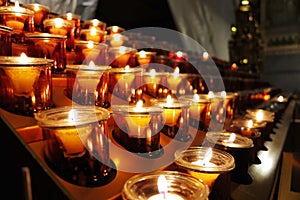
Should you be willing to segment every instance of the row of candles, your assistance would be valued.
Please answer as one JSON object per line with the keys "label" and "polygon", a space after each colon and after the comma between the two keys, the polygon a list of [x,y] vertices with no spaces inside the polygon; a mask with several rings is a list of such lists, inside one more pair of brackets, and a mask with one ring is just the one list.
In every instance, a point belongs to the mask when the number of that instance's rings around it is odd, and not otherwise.
{"label": "row of candles", "polygon": [[[41,11],[35,11],[32,5],[19,5],[17,1],[14,5],[5,5],[0,7],[0,34],[5,36],[1,52],[0,63],[1,108],[16,114],[34,117],[43,131],[45,141],[44,156],[49,167],[64,180],[79,186],[96,187],[108,184],[116,177],[117,169],[122,168],[122,164],[110,154],[111,140],[127,151],[140,157],[152,160],[159,159],[168,154],[164,151],[167,145],[161,142],[164,137],[177,142],[176,144],[189,145],[197,137],[203,138],[195,146],[174,150],[173,155],[177,172],[164,170],[150,173],[142,173],[129,179],[125,184],[122,195],[124,199],[136,199],[139,195],[146,199],[207,199],[214,189],[214,184],[220,175],[231,174],[233,181],[243,184],[249,184],[252,180],[247,170],[250,163],[259,164],[257,160],[257,152],[263,149],[263,144],[270,132],[270,128],[274,121],[274,113],[263,110],[244,109],[245,115],[236,118],[236,114],[242,114],[240,107],[244,102],[239,93],[221,91],[209,92],[206,84],[218,83],[218,77],[209,77],[210,83],[205,82],[205,77],[196,73],[182,73],[190,71],[184,52],[137,51],[138,43],[131,38],[138,37],[149,45],[155,38],[120,34],[125,30],[120,27],[106,27],[106,23],[100,23],[95,27],[89,27],[96,20],[80,23],[80,17],[73,14],[56,16],[51,14],[49,9],[42,5],[36,5]],[[56,108],[53,98],[52,76],[57,73],[66,75],[66,84],[65,95],[77,105]],[[269,93],[260,93],[262,96],[247,96],[246,100],[257,99],[270,100]],[[205,51],[199,60],[202,64],[211,58]],[[286,103],[282,96],[275,100],[279,103]],[[153,65],[153,61],[166,66]],[[94,45],[91,50],[87,49],[90,44]],[[109,125],[113,126],[109,134]],[[122,46],[129,43],[130,47]],[[222,193],[229,195],[227,190]],[[64,25],[57,27],[59,23]]]}

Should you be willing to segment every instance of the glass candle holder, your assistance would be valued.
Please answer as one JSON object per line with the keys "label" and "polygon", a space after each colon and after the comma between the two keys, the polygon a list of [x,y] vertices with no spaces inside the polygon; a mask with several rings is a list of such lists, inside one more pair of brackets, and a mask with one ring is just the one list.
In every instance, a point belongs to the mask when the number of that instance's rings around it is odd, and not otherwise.
{"label": "glass candle holder", "polygon": [[[207,147],[203,147],[193,146],[186,149],[180,149],[175,152],[175,162],[178,167],[184,172],[189,174],[203,181],[209,188],[211,193],[213,189],[214,184],[216,180],[220,175],[225,173],[229,173],[235,168],[235,164],[234,157],[230,154],[225,151],[220,150],[215,148]],[[224,183],[222,187],[226,187],[226,185],[230,185],[230,181],[229,183]],[[228,195],[228,190],[227,193]],[[229,189],[230,192],[230,188]]]}
{"label": "glass candle holder", "polygon": [[249,138],[241,135],[230,132],[208,132],[206,135],[207,140],[210,144],[214,144],[215,146],[214,147],[227,152],[231,154],[234,158],[235,162],[235,167],[232,171],[232,180],[237,183],[244,184],[248,184],[252,183],[253,179],[252,178],[249,174],[248,171],[249,161],[250,149],[254,147],[252,139]]}
{"label": "glass candle holder", "polygon": [[117,26],[110,26],[106,28],[108,36],[109,35],[116,34],[124,32],[126,30],[124,28]]}
{"label": "glass candle holder", "polygon": [[111,182],[116,177],[116,166],[110,158],[109,149],[108,132],[107,121],[110,116],[109,112],[106,109],[92,106],[66,106],[52,109],[38,113],[34,116],[42,130],[45,141],[45,145],[43,151],[46,162],[51,169],[60,177],[66,181],[79,186],[94,187],[105,185]]}
{"label": "glass candle holder", "polygon": [[193,95],[188,95],[180,96],[179,99],[185,100],[190,102],[190,107],[189,111],[190,116],[189,121],[191,126],[203,131],[207,132],[210,124],[211,116],[211,98],[206,94],[195,94]]}
{"label": "glass candle holder", "polygon": [[91,41],[80,40],[76,40],[75,43],[75,52],[76,56],[74,60],[73,59],[73,64],[87,64],[91,62],[92,61],[97,65],[106,65],[107,63],[107,53],[108,47],[106,44],[102,43],[98,43]]}
{"label": "glass candle holder", "polygon": [[[120,68],[112,68],[110,71],[109,76],[109,80],[108,89],[111,96],[111,98],[116,97],[124,101],[125,102],[129,102],[129,100],[132,95],[133,90],[135,94],[136,89],[137,89],[141,82],[141,77],[143,70],[140,68],[129,68],[129,65],[128,67]],[[115,104],[119,104],[116,100]],[[112,102],[115,99],[111,99]]]}
{"label": "glass candle holder", "polygon": [[11,27],[13,29],[13,33],[12,38],[14,43],[24,43],[24,33],[30,32],[34,32],[34,13],[32,10],[22,7],[21,8],[18,2],[14,5],[4,6],[0,7],[0,24],[3,25]]}
{"label": "glass candle holder", "polygon": [[157,93],[160,91],[158,90],[162,89],[162,90],[167,87],[163,87],[163,85],[166,85],[166,81],[168,76],[168,74],[163,72],[156,72],[155,68],[149,71],[151,72],[143,72],[142,76],[143,90],[147,94],[154,98],[161,97],[163,97]]}
{"label": "glass candle holder", "polygon": [[212,103],[212,119],[215,123],[216,122],[224,124],[224,127],[226,127],[230,125],[232,121],[234,116],[235,102],[236,95],[233,93],[222,91],[224,92],[218,92],[213,94]]}
{"label": "glass candle holder", "polygon": [[122,46],[118,47],[109,47],[108,52],[109,59],[108,62],[112,67],[116,67],[121,68],[127,66],[125,65],[130,65],[130,61],[133,57],[137,50],[133,48]]}
{"label": "glass candle holder", "polygon": [[97,29],[94,27],[89,28],[91,29],[81,29],[80,34],[80,40],[92,41],[98,43],[103,42],[105,39],[105,35],[106,37],[107,32],[102,30]]}
{"label": "glass candle holder", "polygon": [[258,151],[262,150],[264,146],[264,139],[262,134],[262,130],[266,125],[266,123],[256,123],[252,121],[254,120],[243,118],[237,118],[232,121],[232,125],[231,126],[228,130],[232,130],[232,131],[240,134],[253,140],[254,147],[250,150],[250,162],[254,164],[259,164],[262,162],[261,161],[257,156]]}
{"label": "glass candle holder", "polygon": [[146,51],[142,50],[136,53],[136,58],[139,65],[147,69],[148,65],[151,61],[153,56],[157,55],[156,54],[156,52]]}
{"label": "glass candle holder", "polygon": [[72,51],[74,50],[75,42],[74,30],[75,28],[73,24],[67,20],[63,19],[64,18],[54,17],[56,18],[52,18],[44,20],[43,25],[44,23],[44,28],[46,33],[54,34],[58,35],[67,36],[66,43],[66,50],[68,51]]}
{"label": "glass candle holder", "polygon": [[13,113],[22,115],[27,116],[33,116],[35,112],[36,112],[54,107],[54,104],[52,100],[52,83],[51,64],[48,60],[40,58],[25,57],[13,56],[0,56],[0,63],[1,77],[0,81],[3,86],[1,90],[1,107],[6,110]]}
{"label": "glass candle holder", "polygon": [[44,32],[43,21],[48,18],[48,15],[50,11],[50,7],[41,4],[35,3],[31,3],[33,4],[23,4],[22,6],[33,11],[34,13],[34,28],[36,32]]}
{"label": "glass candle holder", "polygon": [[108,88],[109,72],[111,68],[110,66],[98,66],[91,63],[88,65],[67,65],[67,86],[66,93],[67,97],[71,99],[75,102],[81,105],[92,105],[99,106],[105,108],[110,108],[110,102],[108,98]]}
{"label": "glass candle holder", "polygon": [[74,37],[75,39],[79,39],[80,35],[81,27],[81,15],[76,14],[72,13],[68,12],[70,13],[66,13],[58,15],[58,17],[62,18],[68,21],[73,24],[74,30]]}
{"label": "glass candle holder", "polygon": [[122,196],[124,200],[134,200],[138,199],[149,200],[169,199],[176,200],[182,200],[186,199],[195,200],[204,200],[208,199],[208,194],[209,194],[207,186],[202,182],[195,178],[189,175],[183,173],[172,171],[159,171],[161,172],[145,173],[136,175],[128,179],[125,183],[123,187]]}
{"label": "glass candle holder", "polygon": [[27,45],[28,47],[27,52],[28,56],[40,58],[44,58],[51,59],[53,60],[52,73],[64,73],[66,68],[66,42],[67,36],[58,35],[46,33],[41,33],[37,32],[35,33],[30,33],[26,34]]}
{"label": "glass candle holder", "polygon": [[106,27],[107,25],[106,23],[101,21],[97,19],[90,19],[92,20],[87,20],[83,22],[82,23],[82,29],[89,29],[93,27],[95,27],[97,29],[101,30],[106,31]]}
{"label": "glass candle holder", "polygon": [[105,38],[105,42],[111,47],[119,47],[123,45],[125,41],[126,42],[128,39],[128,37],[124,35],[118,33],[118,34],[107,35]]}
{"label": "glass candle holder", "polygon": [[0,56],[12,56],[12,37],[13,29],[10,27],[2,25],[0,25],[0,45],[1,47],[0,52]]}
{"label": "glass candle holder", "polygon": [[118,105],[112,106],[112,111],[114,122],[113,136],[116,141],[122,146],[129,151],[143,157],[152,158],[157,158],[163,155],[163,149],[160,144],[160,130],[162,127],[161,120],[162,122],[162,109],[158,107],[143,107],[139,101],[135,106],[122,105]]}
{"label": "glass candle holder", "polygon": [[189,115],[190,103],[186,101],[178,100],[175,99],[170,96],[172,95],[168,95],[167,98],[161,99],[154,99],[152,103],[153,105],[158,106],[163,108],[164,122],[164,126],[162,130],[162,133],[171,138],[179,141],[186,142],[192,139],[192,136],[188,133],[189,127]]}

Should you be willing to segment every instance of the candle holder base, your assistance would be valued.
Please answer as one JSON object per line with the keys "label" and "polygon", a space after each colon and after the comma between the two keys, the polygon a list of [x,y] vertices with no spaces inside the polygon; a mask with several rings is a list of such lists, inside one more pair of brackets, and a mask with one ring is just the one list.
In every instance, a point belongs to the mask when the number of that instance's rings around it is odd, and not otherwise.
{"label": "candle holder base", "polygon": [[117,171],[114,163],[111,159],[108,167],[96,159],[92,157],[87,152],[83,157],[73,158],[64,158],[59,161],[55,163],[49,159],[44,155],[47,164],[59,177],[68,182],[75,185],[87,187],[98,187],[103,186],[111,182],[116,177]]}
{"label": "candle holder base", "polygon": [[158,148],[152,149],[149,146],[148,149],[146,145],[143,141],[147,139],[143,138],[129,138],[126,133],[122,133],[122,135],[118,134],[117,134],[115,130],[112,131],[112,136],[114,140],[124,148],[130,152],[142,157],[153,159],[159,158],[160,157],[164,154],[164,150],[162,146],[160,144]]}

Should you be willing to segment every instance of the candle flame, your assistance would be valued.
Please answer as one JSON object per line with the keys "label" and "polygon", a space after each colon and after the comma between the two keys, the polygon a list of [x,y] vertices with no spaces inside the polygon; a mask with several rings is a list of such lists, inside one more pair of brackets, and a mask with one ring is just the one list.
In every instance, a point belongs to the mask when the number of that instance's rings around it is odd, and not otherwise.
{"label": "candle flame", "polygon": [[65,21],[61,18],[55,18],[55,27],[59,28],[63,27],[63,21]]}
{"label": "candle flame", "polygon": [[97,35],[97,31],[96,27],[91,27],[90,32],[91,36],[96,36]]}
{"label": "candle flame", "polygon": [[166,194],[168,191],[168,183],[166,177],[164,175],[160,175],[157,182],[157,185],[159,193]]}
{"label": "candle flame", "polygon": [[174,71],[174,75],[173,73],[175,79],[176,78],[179,76],[179,71],[180,71],[178,67],[176,67]]}
{"label": "candle flame", "polygon": [[143,50],[139,52],[139,57],[142,58],[146,58],[146,52]]}
{"label": "candle flame", "polygon": [[182,58],[183,56],[183,52],[179,51],[178,52],[177,50],[176,55],[178,58]]}
{"label": "candle flame", "polygon": [[214,92],[213,91],[209,91],[208,94],[209,98],[214,98]]}
{"label": "candle flame", "polygon": [[194,164],[198,164],[196,165],[202,166],[209,165],[210,161],[212,157],[212,149],[210,146],[206,152],[203,159],[199,160],[195,162],[192,163]]}
{"label": "candle flame", "polygon": [[174,101],[171,96],[172,95],[168,95],[166,101],[167,99],[166,103],[168,106],[172,105]]}
{"label": "candle flame", "polygon": [[277,98],[278,102],[283,102],[284,100],[283,96],[282,97],[281,95]]}
{"label": "candle flame", "polygon": [[27,61],[27,56],[23,51],[20,55],[20,60],[22,63],[26,63]]}
{"label": "candle flame", "polygon": [[226,98],[226,91],[222,91],[220,95],[224,98]]}
{"label": "candle flame", "polygon": [[155,77],[156,71],[155,69],[151,69],[150,71],[150,75],[151,77]]}
{"label": "candle flame", "polygon": [[93,19],[92,21],[92,25],[96,27],[97,25],[98,27],[99,21],[97,19]]}
{"label": "candle flame", "polygon": [[76,110],[72,109],[71,109],[68,114],[68,122],[72,123],[76,121],[77,117],[78,117],[77,114]]}
{"label": "candle flame", "polygon": [[259,110],[256,114],[256,120],[258,121],[262,121],[263,119],[263,114],[261,110]]}
{"label": "candle flame", "polygon": [[202,57],[203,55],[203,60],[208,60],[209,59],[209,55],[208,52],[203,52]]}
{"label": "candle flame", "polygon": [[67,20],[72,20],[72,13],[67,13]]}
{"label": "candle flame", "polygon": [[118,32],[118,26],[113,26],[112,28],[112,32],[114,32],[114,33]]}
{"label": "candle flame", "polygon": [[234,142],[234,141],[236,137],[235,133],[231,133],[230,138],[229,136],[228,142]]}
{"label": "candle flame", "polygon": [[200,96],[198,94],[194,94],[193,99],[194,102],[199,102],[200,100]]}
{"label": "candle flame", "polygon": [[253,126],[253,120],[248,120],[247,126],[248,128],[252,128]]}
{"label": "candle flame", "polygon": [[139,100],[136,105],[137,110],[138,109],[143,107],[143,101],[141,100]]}
{"label": "candle flame", "polygon": [[88,41],[87,48],[90,49],[94,48],[94,42],[92,41]]}
{"label": "candle flame", "polygon": [[130,68],[129,64],[128,66],[127,64],[125,67],[125,70],[129,70]]}
{"label": "candle flame", "polygon": [[92,61],[90,61],[88,67],[88,69],[95,69],[96,67],[94,62]]}

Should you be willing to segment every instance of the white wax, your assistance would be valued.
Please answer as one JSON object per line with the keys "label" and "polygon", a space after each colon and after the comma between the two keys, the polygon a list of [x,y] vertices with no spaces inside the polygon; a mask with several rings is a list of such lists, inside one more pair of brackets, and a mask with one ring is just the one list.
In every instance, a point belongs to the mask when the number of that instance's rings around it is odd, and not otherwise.
{"label": "white wax", "polygon": [[177,194],[171,193],[159,193],[161,194],[156,194],[152,196],[149,198],[147,199],[150,200],[184,200],[184,198]]}

